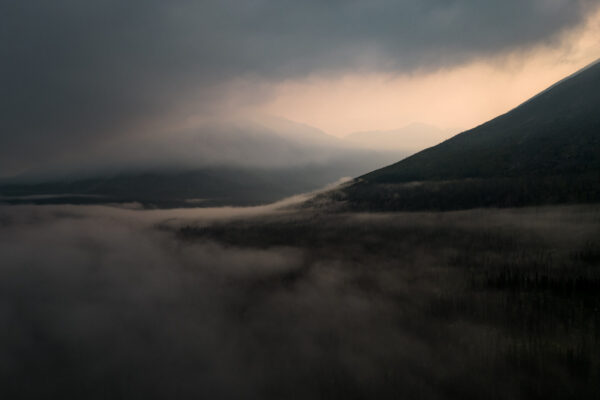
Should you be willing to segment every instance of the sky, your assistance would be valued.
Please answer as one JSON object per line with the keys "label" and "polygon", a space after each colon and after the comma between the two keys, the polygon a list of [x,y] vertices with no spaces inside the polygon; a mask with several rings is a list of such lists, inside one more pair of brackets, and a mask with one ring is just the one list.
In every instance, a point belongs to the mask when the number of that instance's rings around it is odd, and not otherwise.
{"label": "sky", "polygon": [[337,136],[343,136],[356,131],[393,130],[414,122],[424,122],[455,133],[471,128],[510,110],[561,79],[597,60],[600,56],[600,12],[595,12],[583,19],[580,24],[560,34],[554,39],[531,46],[517,47],[462,62],[429,69],[425,64],[414,70],[374,71],[360,73],[348,72],[336,77],[311,76],[307,78],[284,81],[277,84],[274,96],[259,108],[263,111],[313,125]]}
{"label": "sky", "polygon": [[310,125],[339,137],[355,131],[396,129],[413,122],[428,123],[455,132],[471,127],[514,107],[541,90],[600,57],[600,5],[597,0],[511,0],[482,2],[478,0],[372,0],[298,1],[286,0],[122,1],[31,0],[1,3],[0,8],[0,85],[3,93],[0,106],[0,176],[10,176],[73,153],[84,154],[111,140],[136,141],[142,146],[147,133],[177,142],[177,132],[193,129],[208,120],[225,122],[245,116],[275,116]]}

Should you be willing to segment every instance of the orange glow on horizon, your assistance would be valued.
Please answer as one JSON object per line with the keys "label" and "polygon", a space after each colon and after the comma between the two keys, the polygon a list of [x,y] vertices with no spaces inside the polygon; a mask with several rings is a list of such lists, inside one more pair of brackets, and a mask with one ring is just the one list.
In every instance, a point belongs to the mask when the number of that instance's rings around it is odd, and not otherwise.
{"label": "orange glow on horizon", "polygon": [[423,122],[456,132],[475,126],[509,110],[563,78],[591,63],[600,57],[600,11],[590,18],[584,26],[563,35],[559,41],[552,46],[545,46],[477,61],[449,69],[444,69],[433,72],[394,76],[382,74],[358,75],[347,75],[334,80],[316,77],[298,81],[290,81],[279,84],[274,89],[274,96],[255,110],[261,113],[275,115],[314,126],[336,136],[343,136],[351,132],[398,129],[412,122]]}

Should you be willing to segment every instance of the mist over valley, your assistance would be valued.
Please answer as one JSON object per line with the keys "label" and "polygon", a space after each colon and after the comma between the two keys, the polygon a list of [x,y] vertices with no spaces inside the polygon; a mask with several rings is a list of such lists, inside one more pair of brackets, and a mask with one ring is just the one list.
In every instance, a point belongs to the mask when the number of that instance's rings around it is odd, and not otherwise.
{"label": "mist over valley", "polygon": [[0,331],[0,399],[457,399],[600,399],[600,6],[597,0],[411,1],[308,1],[148,0],[104,1],[32,0],[0,4]]}

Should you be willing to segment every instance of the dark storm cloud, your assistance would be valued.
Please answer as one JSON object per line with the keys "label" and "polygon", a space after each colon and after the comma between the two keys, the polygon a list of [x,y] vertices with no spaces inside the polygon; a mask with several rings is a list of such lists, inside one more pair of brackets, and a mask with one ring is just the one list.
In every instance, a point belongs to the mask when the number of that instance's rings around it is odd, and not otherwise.
{"label": "dark storm cloud", "polygon": [[201,111],[217,102],[223,84],[238,77],[256,82],[273,82],[281,79],[351,70],[410,71],[416,68],[437,68],[462,62],[470,59],[552,40],[560,31],[579,24],[594,1],[539,0],[482,2],[474,0],[446,1],[277,1],[273,0],[231,1],[78,1],[4,1],[0,11],[0,84],[3,94],[0,104],[2,125],[0,137],[0,175],[46,160],[60,150],[66,152],[93,144],[98,139],[131,131],[156,128],[168,118]]}

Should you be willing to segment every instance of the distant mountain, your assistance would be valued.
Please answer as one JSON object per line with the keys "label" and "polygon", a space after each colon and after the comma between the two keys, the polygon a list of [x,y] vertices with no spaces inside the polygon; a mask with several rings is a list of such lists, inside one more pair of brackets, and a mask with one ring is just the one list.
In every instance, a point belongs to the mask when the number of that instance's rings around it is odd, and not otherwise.
{"label": "distant mountain", "polygon": [[600,201],[600,63],[596,63],[554,85],[511,111],[488,122],[389,166],[362,176],[336,195],[346,200],[352,208],[378,210],[455,209],[488,206],[516,206],[536,204]]}
{"label": "distant mountain", "polygon": [[431,125],[420,123],[413,123],[399,129],[384,131],[368,131],[351,133],[343,138],[347,141],[365,148],[376,149],[392,149],[403,150],[411,153],[421,150],[439,143],[450,135],[450,132]]}
{"label": "distant mountain", "polygon": [[385,152],[361,149],[312,127],[276,118],[211,124],[198,129],[172,135],[150,135],[104,144],[89,152],[78,154],[0,183],[0,203],[25,203],[48,204],[62,203],[93,204],[112,202],[140,202],[149,207],[186,207],[231,205],[240,206],[268,203],[293,195],[318,189],[343,177],[355,176],[384,165],[398,158],[400,152]]}
{"label": "distant mountain", "polygon": [[71,152],[59,155],[45,163],[31,168],[12,180],[35,182],[60,179],[67,180],[153,171],[178,170],[193,170],[217,166],[248,168],[286,168],[314,164],[325,164],[334,159],[345,157],[347,152],[363,151],[312,127],[277,118],[266,117],[208,121],[204,121],[193,126],[170,131],[146,132],[135,135],[126,135],[82,148],[79,152]]}
{"label": "distant mountain", "polygon": [[308,192],[334,182],[344,176],[349,171],[360,169],[356,164],[352,165],[346,162],[332,164],[285,168],[269,168],[209,167],[194,170],[174,171],[151,171],[135,173],[129,173],[74,180],[51,181],[34,184],[11,184],[0,186],[0,203],[19,204],[93,204],[139,202],[145,206],[154,208],[228,206],[245,206],[269,203],[297,194]]}

